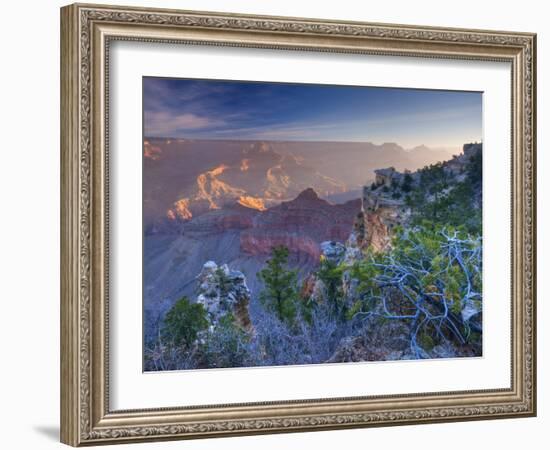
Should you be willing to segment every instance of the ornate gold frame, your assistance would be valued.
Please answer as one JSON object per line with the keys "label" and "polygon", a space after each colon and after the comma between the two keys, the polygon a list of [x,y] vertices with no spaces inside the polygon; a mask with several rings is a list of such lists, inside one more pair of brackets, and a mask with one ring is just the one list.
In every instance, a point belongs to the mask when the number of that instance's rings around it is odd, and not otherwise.
{"label": "ornate gold frame", "polygon": [[[318,20],[75,4],[61,9],[61,241],[61,441],[74,446],[151,440],[207,437],[450,421],[532,416],[536,413],[535,262],[536,258],[535,163],[535,132],[536,38],[534,34]],[[108,195],[108,112],[106,108],[109,43],[113,40],[131,40],[354,53],[506,61],[512,66],[512,296],[512,384],[509,389],[298,401],[152,410],[110,411],[108,394],[108,266]]]}

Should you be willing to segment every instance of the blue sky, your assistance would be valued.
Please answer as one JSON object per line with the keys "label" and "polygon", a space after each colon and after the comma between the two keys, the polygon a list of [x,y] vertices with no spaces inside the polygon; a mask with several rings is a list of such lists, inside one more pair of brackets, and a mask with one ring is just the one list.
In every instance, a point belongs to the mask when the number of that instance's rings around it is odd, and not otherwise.
{"label": "blue sky", "polygon": [[298,84],[157,78],[145,77],[143,81],[144,135],[150,137],[171,137],[205,139],[295,140],[318,141],[360,141],[377,143],[396,142],[407,149],[422,144],[434,147],[457,147],[466,142],[482,140],[482,93],[469,92]]}

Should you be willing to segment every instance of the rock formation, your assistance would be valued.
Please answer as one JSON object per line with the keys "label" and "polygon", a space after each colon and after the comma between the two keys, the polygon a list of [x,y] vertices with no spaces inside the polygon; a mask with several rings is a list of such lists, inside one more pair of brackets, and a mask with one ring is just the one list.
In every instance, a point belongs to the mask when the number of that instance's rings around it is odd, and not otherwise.
{"label": "rock formation", "polygon": [[386,356],[376,348],[371,347],[366,341],[363,336],[349,336],[342,339],[333,355],[325,362],[330,363],[357,362],[387,360]]}
{"label": "rock formation", "polygon": [[[393,167],[375,170],[375,182],[370,186],[363,186],[362,205],[361,212],[355,220],[354,229],[358,243],[363,248],[369,248],[379,252],[387,249],[391,242],[392,230],[399,225],[406,225],[411,217],[411,211],[404,200],[405,194],[421,182],[422,171],[411,172],[407,171],[400,173]],[[471,143],[463,145],[463,153],[441,164],[441,167],[450,179],[449,183],[454,185],[467,179],[466,170],[472,159],[482,152],[482,143]],[[434,201],[429,195],[424,201]],[[478,204],[481,202],[481,192],[479,192]]]}
{"label": "rock formation", "polygon": [[388,168],[380,169],[375,169],[375,182],[374,182],[376,186],[383,186],[390,187],[397,179],[400,175],[393,166]]}
{"label": "rock formation", "polygon": [[337,264],[339,264],[343,258],[346,252],[346,247],[342,244],[338,242],[332,241],[326,241],[319,244],[324,257],[328,260]]}
{"label": "rock formation", "polygon": [[390,244],[392,230],[398,225],[404,224],[410,216],[410,211],[403,201],[392,198],[383,191],[379,189],[373,191],[371,187],[363,187],[362,208],[361,213],[356,220],[355,225],[355,231],[363,248],[370,248],[378,252],[386,250]]}
{"label": "rock formation", "polygon": [[161,226],[150,228],[145,241],[144,293],[145,303],[155,309],[159,291],[172,303],[183,295],[195,296],[195,276],[200,272],[205,261],[212,260],[243,272],[247,279],[247,284],[253,295],[257,294],[261,286],[256,274],[263,266],[270,255],[273,247],[283,245],[290,249],[289,263],[300,270],[299,278],[303,279],[318,265],[321,254],[320,244],[325,241],[346,242],[355,218],[361,209],[361,199],[334,205],[318,197],[313,189],[307,189],[295,199],[263,211],[236,204],[213,210],[185,221],[167,221]]}
{"label": "rock formation", "polygon": [[393,166],[398,171],[407,168],[413,170],[436,161],[448,159],[451,155],[449,150],[420,148],[407,150],[395,144],[374,145],[370,143],[350,142],[307,142],[210,140],[146,137],[143,142],[144,162],[144,193],[143,215],[146,230],[153,228],[160,232],[158,221],[181,221],[190,220],[213,209],[222,208],[236,202],[255,209],[269,208],[283,201],[291,199],[310,186],[324,198],[331,198],[337,203],[359,197],[358,192],[365,180],[374,180],[374,170],[381,167]]}
{"label": "rock formation", "polygon": [[454,155],[452,159],[449,160],[444,163],[444,168],[446,172],[452,175],[457,176],[463,173],[467,165],[470,163],[471,159],[478,155],[482,150],[482,143],[470,143],[463,145],[463,153],[459,155]]}
{"label": "rock formation", "polygon": [[249,313],[250,291],[247,286],[245,277],[241,272],[229,269],[227,265],[218,266],[214,261],[209,261],[204,264],[202,271],[198,277],[199,283],[199,294],[197,298],[197,302],[203,305],[207,312],[212,326],[215,327],[224,316],[231,314],[235,321],[236,325],[246,332],[253,333],[253,326],[250,319]]}
{"label": "rock formation", "polygon": [[360,203],[357,199],[343,204],[333,205],[318,197],[317,193],[313,189],[309,188],[299,194],[294,200],[286,202],[256,214],[253,227],[240,234],[240,244],[242,252],[247,255],[269,255],[273,246],[282,245],[287,247],[291,253],[301,261],[316,265],[321,254],[319,244],[325,240],[344,241],[347,237],[352,226],[354,217],[360,209]]}

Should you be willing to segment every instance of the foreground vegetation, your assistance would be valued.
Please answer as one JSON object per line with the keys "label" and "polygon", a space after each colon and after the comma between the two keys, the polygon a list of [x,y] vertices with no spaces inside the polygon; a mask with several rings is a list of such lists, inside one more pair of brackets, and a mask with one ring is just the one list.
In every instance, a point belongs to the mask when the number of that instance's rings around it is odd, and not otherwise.
{"label": "foreground vegetation", "polygon": [[[157,341],[150,345],[146,360],[148,369],[164,370],[194,368],[322,363],[330,359],[345,336],[363,336],[365,345],[373,345],[372,354],[383,359],[398,350],[401,358],[412,359],[434,357],[434,350],[445,356],[477,355],[481,353],[481,239],[451,227],[421,226],[411,230],[399,230],[391,251],[383,254],[366,254],[365,258],[349,266],[324,260],[315,274],[324,283],[326,296],[321,302],[300,296],[296,272],[286,268],[287,248],[277,247],[260,275],[265,284],[260,312],[254,320],[254,333],[246,333],[237,326],[231,314],[226,314],[215,328],[209,332],[207,312],[201,304],[192,304],[186,297],[179,300],[166,316]],[[355,281],[352,293],[345,279]]]}
{"label": "foreground vegetation", "polygon": [[[299,281],[297,271],[288,267],[289,250],[284,247],[273,247],[272,255],[258,274],[263,286],[258,305],[252,318],[253,329],[243,329],[231,312],[223,313],[214,323],[205,307],[184,297],[175,303],[146,344],[145,367],[150,370],[282,365],[353,361],[478,356],[482,354],[482,250],[480,201],[481,183],[481,156],[471,161],[461,182],[453,182],[440,165],[428,166],[420,172],[419,180],[414,186],[411,177],[405,177],[403,184],[390,193],[394,198],[403,197],[413,212],[408,226],[394,228],[390,249],[381,253],[363,248],[355,258],[338,260],[322,257],[317,269],[309,279]],[[220,272],[216,289],[226,296],[232,287]],[[316,292],[306,288],[311,279],[315,281]]]}

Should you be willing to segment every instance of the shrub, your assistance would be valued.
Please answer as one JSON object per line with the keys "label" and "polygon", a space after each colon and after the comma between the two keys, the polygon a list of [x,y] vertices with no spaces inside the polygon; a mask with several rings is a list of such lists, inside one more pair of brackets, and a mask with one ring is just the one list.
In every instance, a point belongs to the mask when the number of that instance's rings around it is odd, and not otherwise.
{"label": "shrub", "polygon": [[482,152],[480,151],[471,157],[469,163],[467,167],[467,176],[469,181],[473,184],[480,184],[482,179]]}
{"label": "shrub", "polygon": [[392,198],[394,199],[398,199],[402,197],[402,196],[401,192],[397,191],[396,191],[392,193]]}
{"label": "shrub", "polygon": [[403,179],[403,181],[401,187],[402,191],[406,193],[410,192],[412,188],[413,179],[411,175],[408,173],[406,173]]}
{"label": "shrub", "polygon": [[199,348],[197,357],[199,366],[208,368],[237,367],[241,367],[249,365],[257,365],[251,350],[250,343],[250,337],[241,329],[235,324],[234,317],[230,314],[225,314],[219,321],[214,329],[206,335],[202,344]]}
{"label": "shrub", "polygon": [[174,305],[166,314],[162,330],[162,337],[165,342],[167,341],[174,345],[179,347],[188,348],[197,338],[198,333],[208,328],[207,312],[201,304],[191,304],[187,297],[183,297],[174,304]]}
{"label": "shrub", "polygon": [[340,322],[333,315],[326,304],[313,304],[309,320],[305,320],[301,315],[297,313],[294,323],[290,325],[279,320],[275,315],[264,309],[255,320],[256,333],[254,349],[259,365],[279,365],[324,363],[333,353],[343,337],[350,334],[351,330],[350,322]]}
{"label": "shrub", "polygon": [[334,262],[326,258],[321,260],[320,266],[317,271],[317,276],[324,284],[326,288],[327,300],[330,310],[334,317],[341,319],[345,316],[345,308],[342,289],[342,277],[343,273],[346,268],[344,265],[339,265]]}
{"label": "shrub", "polygon": [[215,277],[217,286],[219,289],[220,297],[225,298],[233,286],[231,281],[222,268],[218,267],[215,272]]}
{"label": "shrub", "polygon": [[464,321],[461,314],[466,305],[475,306],[481,312],[482,294],[482,262],[481,239],[458,229],[430,224],[399,232],[394,238],[392,250],[386,254],[370,255],[363,261],[356,263],[352,269],[352,276],[359,280],[360,306],[354,305],[355,317],[368,318],[372,322],[372,318],[401,321],[410,328],[409,340],[411,352],[418,358],[425,357],[435,345],[453,343],[457,348],[467,343],[478,349],[481,345],[481,327],[479,321],[480,316]]}
{"label": "shrub", "polygon": [[448,177],[441,163],[428,166],[420,170],[420,183],[418,187],[408,193],[405,199],[406,205],[412,209],[412,225],[422,225],[427,221],[436,226],[451,226],[457,228],[462,226],[471,234],[481,234],[481,227],[482,221],[481,210],[478,205],[480,198],[482,175],[482,154],[480,152],[472,157],[466,167],[467,178],[463,181],[449,184]]}

